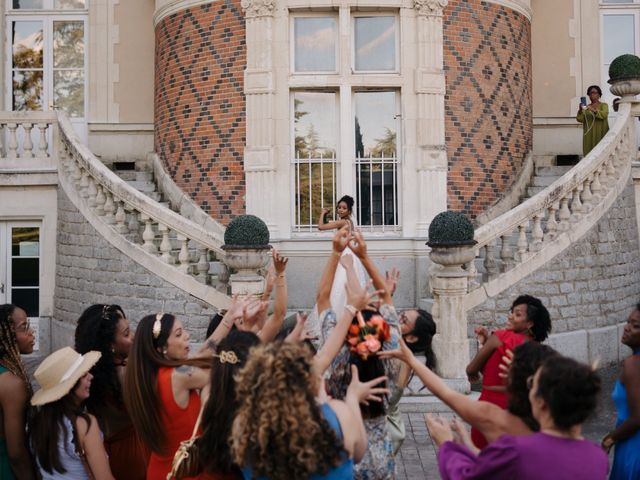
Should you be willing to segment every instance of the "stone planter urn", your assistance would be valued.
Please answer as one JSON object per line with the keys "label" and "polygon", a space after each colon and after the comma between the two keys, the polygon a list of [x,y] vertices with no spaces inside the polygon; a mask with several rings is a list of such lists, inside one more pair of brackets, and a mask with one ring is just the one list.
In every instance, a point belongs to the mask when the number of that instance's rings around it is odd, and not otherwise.
{"label": "stone planter urn", "polygon": [[442,267],[436,275],[443,277],[456,277],[466,274],[463,266],[475,258],[475,243],[473,226],[466,216],[458,212],[447,211],[439,214],[432,221],[429,228],[429,240],[427,244],[431,249],[430,257],[432,261]]}
{"label": "stone planter urn", "polygon": [[609,79],[608,83],[611,84],[610,90],[615,95],[621,97],[621,101],[629,101],[634,100],[635,96],[640,94],[640,58],[634,55],[626,54],[615,58],[612,62],[609,68]]}
{"label": "stone planter urn", "polygon": [[267,226],[260,218],[252,215],[242,215],[232,220],[226,229],[224,237],[225,243],[222,247],[225,252],[223,262],[230,271],[231,294],[260,295],[264,292],[264,278],[259,272],[268,264],[270,256],[269,233]]}

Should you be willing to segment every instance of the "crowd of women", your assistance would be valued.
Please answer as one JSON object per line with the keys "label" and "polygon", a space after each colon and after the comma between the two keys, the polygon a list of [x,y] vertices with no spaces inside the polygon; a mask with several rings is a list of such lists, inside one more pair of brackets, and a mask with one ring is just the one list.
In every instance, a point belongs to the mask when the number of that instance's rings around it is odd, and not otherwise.
{"label": "crowd of women", "polygon": [[[92,305],[77,320],[74,348],[66,347],[49,355],[35,370],[35,394],[20,355],[32,352],[34,339],[25,312],[15,305],[0,306],[0,479],[171,479],[174,457],[184,441],[197,438],[188,453],[200,479],[343,479],[382,480],[395,478],[395,456],[405,434],[397,404],[412,374],[474,429],[469,434],[464,423],[427,415],[426,422],[437,446],[440,473],[443,479],[605,479],[609,471],[606,449],[615,449],[611,479],[639,479],[640,471],[640,305],[632,309],[621,341],[633,349],[613,392],[619,416],[616,427],[597,446],[582,437],[582,425],[594,410],[601,383],[596,372],[542,344],[552,328],[548,312],[539,300],[526,294],[514,300],[505,330],[477,332],[483,344],[468,368],[470,381],[483,380],[480,402],[451,389],[432,370],[436,362],[430,344],[437,328],[429,314],[419,309],[397,313],[392,298],[398,279],[397,271],[383,276],[369,256],[363,236],[347,221],[340,223],[317,290],[315,319],[299,314],[292,326],[284,324],[287,307],[286,258],[275,252],[262,299],[234,297],[230,308],[212,319],[207,336],[198,351],[190,353],[190,336],[183,320],[168,313],[152,313],[139,320],[134,334],[123,309],[117,305]],[[344,303],[333,301],[335,288],[343,290]],[[311,336],[309,323],[317,322],[318,339]],[[273,313],[267,312],[273,292]],[[426,363],[414,354],[425,353]]]}

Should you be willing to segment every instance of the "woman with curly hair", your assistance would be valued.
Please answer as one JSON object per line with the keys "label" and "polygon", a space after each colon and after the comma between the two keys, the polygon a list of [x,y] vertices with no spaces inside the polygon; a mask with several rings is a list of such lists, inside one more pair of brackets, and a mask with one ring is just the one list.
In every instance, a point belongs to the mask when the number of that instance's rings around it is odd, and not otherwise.
{"label": "woman with curly hair", "polygon": [[95,416],[105,437],[104,442],[112,472],[116,478],[138,480],[146,479],[146,470],[149,457],[149,452],[137,435],[130,417],[125,407],[122,392],[127,361],[133,338],[129,323],[121,307],[117,305],[96,304],[89,307],[83,312],[78,321],[75,334],[75,350],[83,355],[90,351],[99,351],[102,355],[91,371],[93,376],[92,393],[85,403],[88,411]]}
{"label": "woman with curly hair", "polygon": [[[543,342],[548,336],[551,330],[551,322],[549,312],[539,299],[529,295],[521,295],[514,300],[507,318],[507,328],[495,331],[483,344],[479,351],[466,368],[467,374],[470,382],[480,381],[479,375],[482,371],[482,390],[479,400],[493,403],[502,408],[507,408],[508,396],[503,379],[499,376],[501,360],[508,349],[513,351],[518,345],[530,341]],[[476,429],[472,429],[472,438],[475,445],[479,448],[483,448],[487,445],[487,441]],[[486,336],[484,332],[480,332],[479,337]]]}
{"label": "woman with curly hair", "polygon": [[380,378],[362,384],[355,369],[344,401],[334,400],[319,404],[318,398],[321,393],[321,379],[316,369],[313,355],[307,346],[295,343],[276,342],[253,349],[245,366],[238,374],[237,392],[238,410],[232,426],[231,447],[234,463],[243,466],[244,479],[292,480],[353,479],[353,463],[361,459],[368,445],[359,405],[361,401],[376,400],[378,395],[387,390],[373,387],[384,379]]}
{"label": "woman with curly hair", "polygon": [[21,354],[28,354],[33,352],[34,342],[34,334],[30,327],[26,313],[23,309],[11,304],[0,305],[0,478],[10,480],[15,478],[28,480],[36,478],[32,458],[27,447],[25,428],[27,417],[28,404],[32,393],[31,385],[21,358]]}

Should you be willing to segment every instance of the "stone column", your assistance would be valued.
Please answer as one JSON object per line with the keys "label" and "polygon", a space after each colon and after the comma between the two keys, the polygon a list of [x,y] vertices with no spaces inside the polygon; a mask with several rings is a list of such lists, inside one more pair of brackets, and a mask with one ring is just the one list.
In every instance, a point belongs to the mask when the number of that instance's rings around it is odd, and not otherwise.
{"label": "stone column", "polygon": [[415,8],[417,13],[416,28],[418,55],[417,67],[415,73],[415,90],[417,98],[417,152],[416,165],[418,177],[418,190],[419,194],[417,236],[426,238],[428,231],[428,226],[433,217],[447,208],[447,155],[445,143],[445,116],[444,112],[445,78],[443,67],[443,32],[442,17],[443,9],[447,4],[448,0],[415,0]]}
{"label": "stone column", "polygon": [[242,0],[241,5],[245,12],[246,26],[247,66],[245,72],[244,91],[246,98],[246,146],[244,152],[244,164],[246,187],[246,212],[262,218],[269,228],[272,237],[278,238],[277,224],[274,215],[277,211],[274,201],[275,171],[274,103],[275,95],[275,80],[273,62],[273,18],[275,7],[273,0]]}
{"label": "stone column", "polygon": [[463,269],[463,265],[475,258],[475,246],[453,247],[432,247],[430,258],[434,264],[430,273],[430,287],[432,291],[434,302],[432,313],[437,326],[437,332],[433,340],[433,347],[437,360],[437,373],[442,377],[448,380],[451,387],[463,393],[469,393],[470,387],[466,373],[466,367],[470,361],[465,298],[468,291],[469,273]]}

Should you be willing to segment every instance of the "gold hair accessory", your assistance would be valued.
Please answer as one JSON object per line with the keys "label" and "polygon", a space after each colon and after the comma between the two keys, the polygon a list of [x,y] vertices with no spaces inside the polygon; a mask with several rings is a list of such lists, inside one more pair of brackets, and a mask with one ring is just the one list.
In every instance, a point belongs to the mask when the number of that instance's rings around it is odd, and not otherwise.
{"label": "gold hair accessory", "polygon": [[213,356],[217,358],[219,358],[220,363],[226,363],[234,365],[238,363],[239,361],[238,357],[234,351],[221,351],[220,354],[214,354]]}
{"label": "gold hair accessory", "polygon": [[159,313],[156,315],[156,319],[153,325],[152,332],[154,340],[159,338],[161,331],[161,320],[164,315],[164,313]]}

